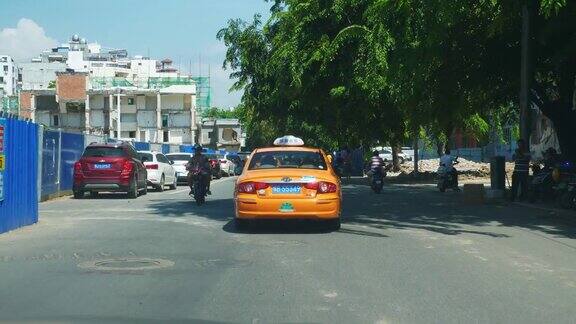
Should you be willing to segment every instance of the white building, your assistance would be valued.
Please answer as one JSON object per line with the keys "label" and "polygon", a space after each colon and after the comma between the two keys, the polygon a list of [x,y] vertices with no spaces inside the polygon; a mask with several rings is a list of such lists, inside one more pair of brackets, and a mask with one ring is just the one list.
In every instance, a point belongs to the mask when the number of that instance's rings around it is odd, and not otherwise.
{"label": "white building", "polygon": [[51,84],[56,80],[56,73],[66,71],[67,65],[62,62],[31,62],[27,63],[18,63],[18,70],[21,77],[21,81],[20,88],[24,90],[39,90],[50,89]]}
{"label": "white building", "polygon": [[17,86],[18,72],[13,59],[11,56],[4,55],[0,55],[0,97],[7,96],[13,96],[16,92]]}
{"label": "white building", "polygon": [[[115,78],[97,78],[93,80],[87,73],[77,72],[62,72],[57,75],[56,88],[44,90],[24,90],[20,92],[21,111],[29,114],[24,116],[47,126],[74,132],[82,132],[87,134],[108,135],[112,138],[175,144],[195,144],[197,127],[196,106],[196,87],[193,80],[181,78],[162,78],[161,82],[154,78],[144,87],[137,87]],[[109,82],[117,82],[118,86],[111,86]]]}
{"label": "white building", "polygon": [[[31,118],[50,127],[57,127],[67,130],[84,132],[90,134],[106,134],[113,138],[132,139],[139,141],[179,144],[192,144],[197,142],[197,126],[200,122],[196,117],[198,108],[209,107],[210,101],[210,88],[206,94],[206,78],[195,78],[180,75],[170,59],[159,61],[141,56],[129,57],[127,51],[122,49],[106,49],[97,43],[89,43],[75,34],[68,43],[44,52],[30,62],[22,65],[22,89],[24,93],[20,96],[21,111],[28,113],[24,117]],[[200,90],[204,94],[201,101],[198,95]]]}

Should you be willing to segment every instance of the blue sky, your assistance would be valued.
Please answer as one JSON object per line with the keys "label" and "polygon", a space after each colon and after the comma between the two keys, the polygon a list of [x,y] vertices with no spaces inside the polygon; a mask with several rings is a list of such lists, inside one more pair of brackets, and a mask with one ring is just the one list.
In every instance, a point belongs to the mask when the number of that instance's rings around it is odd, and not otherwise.
{"label": "blue sky", "polygon": [[228,72],[221,69],[225,51],[224,45],[216,39],[216,34],[231,18],[251,19],[255,13],[260,13],[268,19],[270,3],[260,0],[95,0],[2,0],[0,15],[0,52],[18,57],[23,61],[25,56],[31,57],[37,55],[40,49],[53,44],[65,42],[75,33],[91,42],[96,41],[106,47],[127,49],[131,55],[149,55],[156,58],[170,57],[183,72],[187,73],[192,60],[192,73],[197,76],[199,69],[199,54],[202,58],[202,73],[207,75],[210,64],[212,78],[213,104],[220,106],[233,106],[239,103],[241,93],[227,93],[232,81],[228,79]]}

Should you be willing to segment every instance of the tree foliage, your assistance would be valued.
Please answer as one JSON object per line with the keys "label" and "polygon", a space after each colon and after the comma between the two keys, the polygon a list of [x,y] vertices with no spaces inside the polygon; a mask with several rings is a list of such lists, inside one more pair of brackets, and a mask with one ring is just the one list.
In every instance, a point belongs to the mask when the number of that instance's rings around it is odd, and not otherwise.
{"label": "tree foliage", "polygon": [[[393,145],[402,144],[413,133],[424,129],[438,139],[447,139],[456,127],[480,139],[486,138],[495,121],[505,120],[516,107],[519,86],[520,52],[521,1],[487,0],[472,1],[450,0],[275,0],[271,6],[271,18],[265,23],[258,14],[252,21],[232,20],[217,35],[228,46],[224,67],[232,70],[231,77],[236,80],[233,89],[244,90],[241,109],[243,121],[248,125],[249,139],[253,145],[268,143],[277,135],[289,133],[305,137],[309,143],[328,147],[389,142]],[[565,77],[571,87],[559,96],[566,99],[574,84],[574,75],[563,69],[574,58],[575,7],[564,0],[540,0],[538,22],[546,27],[538,37],[537,77],[546,94],[557,87],[559,78]],[[555,75],[553,71],[567,72],[566,76]],[[572,37],[569,41],[561,37],[567,33]]]}

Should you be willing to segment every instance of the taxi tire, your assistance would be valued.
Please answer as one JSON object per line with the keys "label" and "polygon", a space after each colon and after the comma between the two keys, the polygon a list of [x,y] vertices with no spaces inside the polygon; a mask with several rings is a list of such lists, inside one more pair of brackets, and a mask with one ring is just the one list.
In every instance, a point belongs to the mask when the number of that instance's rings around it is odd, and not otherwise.
{"label": "taxi tire", "polygon": [[332,219],[327,221],[328,228],[333,231],[337,231],[340,230],[341,226],[341,222],[340,218],[336,218],[338,219]]}

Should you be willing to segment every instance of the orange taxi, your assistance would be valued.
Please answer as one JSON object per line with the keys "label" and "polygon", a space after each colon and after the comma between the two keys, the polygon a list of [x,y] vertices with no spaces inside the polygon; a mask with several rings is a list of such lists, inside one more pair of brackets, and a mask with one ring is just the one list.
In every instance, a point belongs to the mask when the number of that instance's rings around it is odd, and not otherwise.
{"label": "orange taxi", "polygon": [[306,147],[301,139],[291,136],[287,136],[276,139],[273,147],[261,148],[254,150],[246,162],[242,174],[237,180],[235,188],[235,219],[237,227],[245,227],[251,220],[260,219],[313,219],[325,221],[333,229],[340,229],[341,190],[340,181],[338,177],[331,166],[330,159],[321,149]]}

